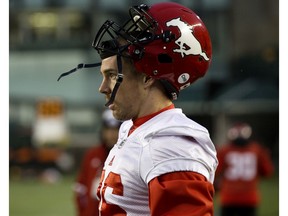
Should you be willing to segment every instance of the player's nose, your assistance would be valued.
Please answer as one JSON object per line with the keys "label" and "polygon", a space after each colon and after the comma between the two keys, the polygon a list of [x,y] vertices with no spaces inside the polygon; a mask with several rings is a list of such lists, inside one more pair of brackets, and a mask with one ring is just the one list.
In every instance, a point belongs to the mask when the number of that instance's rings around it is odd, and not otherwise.
{"label": "player's nose", "polygon": [[103,94],[107,94],[111,93],[111,90],[108,83],[105,78],[104,78],[101,83],[98,90],[99,90],[99,92]]}

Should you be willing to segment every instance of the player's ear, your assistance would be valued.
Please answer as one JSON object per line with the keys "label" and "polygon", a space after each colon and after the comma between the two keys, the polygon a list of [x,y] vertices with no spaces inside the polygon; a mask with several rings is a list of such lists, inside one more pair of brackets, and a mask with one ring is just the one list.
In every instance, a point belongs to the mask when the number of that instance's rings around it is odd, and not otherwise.
{"label": "player's ear", "polygon": [[154,79],[150,76],[145,75],[144,77],[143,75],[143,82],[144,86],[146,86],[147,87],[152,85],[155,81],[155,79]]}

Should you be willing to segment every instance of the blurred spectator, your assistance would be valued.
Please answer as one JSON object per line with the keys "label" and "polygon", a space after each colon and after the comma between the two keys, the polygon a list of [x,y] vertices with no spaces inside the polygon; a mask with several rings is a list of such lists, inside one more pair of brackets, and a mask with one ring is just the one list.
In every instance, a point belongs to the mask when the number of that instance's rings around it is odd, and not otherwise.
{"label": "blurred spectator", "polygon": [[34,149],[31,142],[31,130],[29,127],[19,126],[21,125],[14,123],[16,122],[10,122],[9,127],[9,172],[11,177],[20,178],[18,179],[25,178],[29,178],[34,176],[35,174],[35,169],[34,171],[35,163],[35,156]]}
{"label": "blurred spectator", "polygon": [[272,175],[274,169],[268,150],[266,149],[257,142],[251,140],[252,130],[248,124],[242,123],[238,123],[228,130],[228,135],[229,143],[218,150],[219,165],[216,174],[215,188],[219,190],[220,196],[220,204],[221,216],[256,216],[258,207],[260,202],[260,193],[258,189],[259,177],[267,177]]}
{"label": "blurred spectator", "polygon": [[106,158],[111,148],[116,144],[118,137],[118,133],[121,122],[115,119],[112,114],[111,110],[106,110],[103,112],[102,119],[101,140],[100,144],[87,150],[87,151],[84,155],[80,169],[75,183],[74,190],[76,198],[77,212],[77,216],[97,216],[99,213],[98,206],[99,202],[96,197],[96,192],[100,179],[103,166]]}

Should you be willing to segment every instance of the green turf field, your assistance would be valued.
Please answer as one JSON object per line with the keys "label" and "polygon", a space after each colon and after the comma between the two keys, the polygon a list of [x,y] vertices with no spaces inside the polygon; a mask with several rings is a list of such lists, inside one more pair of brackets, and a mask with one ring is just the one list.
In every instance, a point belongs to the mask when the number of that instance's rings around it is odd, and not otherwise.
{"label": "green turf field", "polygon": [[[279,214],[279,181],[277,177],[274,177],[274,178],[262,180],[260,183],[260,189],[262,197],[261,196],[262,201],[260,206],[258,210],[258,216],[278,216]],[[215,199],[215,216],[217,216],[219,211],[218,206],[218,196],[216,196]]]}
{"label": "green turf field", "polygon": [[[73,176],[63,178],[63,180],[55,184],[46,184],[37,180],[27,180],[23,181],[15,180],[11,180],[9,187],[10,216],[75,216],[75,210],[72,190]],[[279,212],[278,208],[279,200],[279,186],[277,177],[272,179],[261,182],[262,200],[262,204],[259,210],[259,216],[278,216]],[[215,206],[215,216],[217,216],[217,200]]]}
{"label": "green turf field", "polygon": [[262,202],[259,211],[259,216],[278,216],[279,214],[279,182],[278,178],[274,178],[274,179],[267,181],[268,180],[263,181],[260,188],[261,188],[262,194]]}
{"label": "green turf field", "polygon": [[76,215],[75,210],[72,190],[73,178],[69,177],[70,178],[65,178],[58,183],[54,184],[49,184],[41,182],[38,180],[28,180],[22,181],[16,180],[10,181],[9,190],[9,208],[10,216],[72,216]]}

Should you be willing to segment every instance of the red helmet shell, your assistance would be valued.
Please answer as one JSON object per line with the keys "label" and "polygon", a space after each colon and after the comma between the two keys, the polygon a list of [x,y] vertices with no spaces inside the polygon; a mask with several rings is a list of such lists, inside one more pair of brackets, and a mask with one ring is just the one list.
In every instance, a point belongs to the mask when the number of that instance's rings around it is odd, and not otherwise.
{"label": "red helmet shell", "polygon": [[[190,9],[176,3],[167,2],[153,5],[147,10],[147,14],[149,14],[156,23],[155,34],[162,34],[165,32],[170,31],[174,36],[174,38],[168,42],[158,39],[144,45],[144,54],[142,58],[134,60],[135,66],[137,70],[155,78],[168,81],[178,92],[187,87],[199,78],[205,75],[211,62],[212,54],[212,48],[209,34],[204,24],[198,16]],[[136,48],[132,46],[129,50],[131,51]]]}

